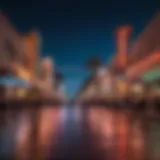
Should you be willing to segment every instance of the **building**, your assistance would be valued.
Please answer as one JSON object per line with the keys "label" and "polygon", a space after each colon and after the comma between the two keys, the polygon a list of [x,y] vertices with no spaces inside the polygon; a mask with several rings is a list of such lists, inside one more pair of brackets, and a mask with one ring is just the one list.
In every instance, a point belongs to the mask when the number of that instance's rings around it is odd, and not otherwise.
{"label": "building", "polygon": [[[118,27],[115,31],[116,52],[108,67],[108,68],[112,74],[113,78],[114,78],[115,88],[117,88],[118,94],[124,93],[128,93],[129,88],[136,88],[132,90],[139,91],[144,91],[146,87],[141,85],[143,85],[149,82],[153,84],[153,82],[160,82],[156,79],[160,79],[159,78],[160,54],[160,30],[159,32],[160,24],[160,13],[156,13],[152,18],[138,37],[134,44],[130,46],[129,40],[132,29],[131,25],[126,25]],[[96,79],[95,73],[92,74],[95,74],[88,79],[90,80],[86,82],[82,90],[86,90],[89,85]]]}
{"label": "building", "polygon": [[128,67],[126,71],[126,76],[131,79],[143,76],[143,73],[146,73],[148,70],[153,69],[159,66],[160,64],[160,33],[159,29],[160,25],[160,13],[156,13],[153,18],[148,24],[139,36],[138,38],[132,47],[128,57]]}
{"label": "building", "polygon": [[125,75],[126,77],[131,79],[135,77],[135,78],[139,77],[142,73],[147,71],[149,69],[156,66],[157,65],[159,65],[160,43],[160,34],[159,30],[160,24],[160,13],[156,13],[149,23],[148,23],[135,42],[131,47],[129,50],[129,38],[131,31],[131,27],[127,25],[119,27],[116,30],[116,53],[111,62],[110,67],[112,71],[116,73],[120,70],[123,72],[125,71]]}
{"label": "building", "polygon": [[106,69],[106,67],[102,68],[99,68],[96,75],[97,82],[98,88],[97,86],[98,91],[97,91],[99,94],[100,95],[103,97],[109,96],[109,95],[113,94],[115,89],[114,86],[115,88],[114,84],[114,80],[112,75],[110,71]]}
{"label": "building", "polygon": [[48,82],[49,82],[49,85],[53,86],[53,73],[54,67],[52,61],[53,60],[49,57],[45,57],[47,58],[43,58],[40,65],[40,76],[41,80]]}
{"label": "building", "polygon": [[115,87],[117,87],[113,84],[115,84],[114,79],[110,71],[105,68],[107,67],[102,67],[96,70],[87,80],[82,87],[78,95],[78,98],[82,100],[93,100],[97,99],[97,100],[101,99],[105,99],[113,97],[115,91]]}
{"label": "building", "polygon": [[119,27],[114,31],[115,35],[115,41],[116,47],[115,45],[116,50],[115,55],[111,61],[111,64],[110,62],[109,67],[112,72],[112,73],[117,74],[123,74],[125,69],[127,68],[128,62],[128,52],[129,40],[132,29],[133,28],[129,25],[124,25]]}
{"label": "building", "polygon": [[[18,77],[19,77],[25,81],[31,84],[32,83],[32,79],[38,75],[38,69],[37,71],[38,65],[38,64],[40,56],[40,52],[41,38],[38,32],[36,31],[32,31],[28,33],[24,35],[25,34],[21,35],[23,34],[20,35],[23,48],[27,61],[21,65],[19,66],[17,66],[16,72]],[[17,94],[18,92],[21,96],[23,94],[24,96],[31,95],[30,92],[34,92],[33,86],[30,86],[32,87],[25,89],[27,88],[20,88],[17,90]]]}
{"label": "building", "polygon": [[[40,41],[41,39],[38,32],[34,31],[31,32],[25,35],[19,34],[16,30],[5,16],[1,13],[0,16],[0,35],[1,33],[0,40],[0,72],[1,76],[7,75],[11,75],[25,81],[25,82],[30,83],[30,82],[32,78],[31,78],[34,74],[36,65],[40,50],[39,45],[40,47]],[[0,87],[5,89],[1,90],[3,95],[5,95],[4,90],[11,93],[11,89],[13,93],[8,95],[22,95],[22,87],[10,87],[7,90],[5,85]]]}
{"label": "building", "polygon": [[41,44],[40,42],[41,40],[38,32],[36,31],[32,31],[28,33],[29,34],[23,35],[21,37],[22,41],[25,54],[26,55],[28,59],[27,63],[23,65],[30,76],[30,77],[35,75],[37,70],[36,71],[37,63],[38,58],[39,60],[40,54],[40,44]]}
{"label": "building", "polygon": [[54,81],[55,79],[54,74],[53,70],[54,72],[54,66],[51,58],[50,57],[46,57],[41,60],[40,67],[40,71],[38,77],[34,77],[32,81],[32,83],[33,87],[37,88],[40,95],[38,96],[42,96],[44,98],[49,98],[53,97],[54,87],[55,83]]}
{"label": "building", "polygon": [[159,50],[160,48],[160,34],[159,30],[160,22],[160,13],[158,12],[153,16],[146,26],[139,35],[137,39],[133,45],[131,49],[129,54],[128,61],[130,62],[129,65],[132,65],[138,61],[142,60],[143,59],[147,56],[152,55],[152,54],[155,50]]}
{"label": "building", "polygon": [[[21,40],[14,28],[9,21],[3,14],[4,13],[0,13],[0,53],[0,71],[1,77],[4,76],[10,75],[14,76],[18,75],[16,73],[17,69],[15,67],[15,63],[18,67],[18,65],[26,63],[27,59],[26,59],[21,41]],[[5,85],[1,85],[0,94],[1,92],[1,100],[9,96],[7,95],[15,95],[14,89]]]}
{"label": "building", "polygon": [[12,66],[12,64],[17,63],[25,63],[26,60],[23,48],[20,37],[19,36],[13,27],[5,16],[1,13],[0,16],[0,51],[0,66],[1,74],[5,73],[4,72],[4,71],[10,74],[14,74],[14,70]]}
{"label": "building", "polygon": [[[156,13],[149,22],[140,34],[135,42],[131,47],[129,44],[129,36],[131,32],[131,28],[127,26],[123,26],[118,29],[118,33],[116,37],[116,47],[118,51],[116,51],[116,54],[111,62],[110,67],[112,71],[116,76],[116,81],[117,79],[119,84],[119,81],[117,75],[121,77],[126,84],[128,85],[127,89],[133,85],[138,86],[134,83],[138,83],[137,80],[139,81],[143,80],[143,83],[148,83],[150,79],[157,79],[157,76],[153,76],[155,71],[157,73],[158,68],[160,64],[160,33],[159,29],[160,25],[160,13]],[[146,77],[150,77],[150,78],[146,78]],[[120,67],[120,72],[119,70]]]}
{"label": "building", "polygon": [[149,90],[143,94],[147,93],[146,97],[151,97],[150,94],[152,94],[154,98],[157,94],[160,98],[160,87],[159,83],[160,77],[159,78],[160,54],[160,33],[159,29],[160,25],[160,13],[156,13],[152,19],[145,28],[139,36],[137,40],[133,46],[132,47],[130,53],[128,57],[128,67],[125,73],[125,77],[130,81],[134,81],[132,80],[137,79],[143,81],[143,86],[145,83],[145,87],[146,86],[144,90]]}

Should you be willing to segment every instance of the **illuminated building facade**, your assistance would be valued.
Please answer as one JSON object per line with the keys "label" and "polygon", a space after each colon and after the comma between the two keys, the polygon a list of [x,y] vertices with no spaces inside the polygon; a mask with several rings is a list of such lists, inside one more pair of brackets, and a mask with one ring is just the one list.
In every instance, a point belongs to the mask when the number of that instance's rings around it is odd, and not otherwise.
{"label": "illuminated building facade", "polygon": [[160,34],[159,30],[160,24],[160,14],[158,13],[146,27],[143,31],[139,36],[137,40],[131,49],[130,53],[128,57],[128,68],[126,71],[126,77],[130,79],[131,79],[143,76],[143,74],[152,69],[157,68],[160,64]]}
{"label": "illuminated building facade", "polygon": [[[155,69],[157,74],[158,67],[160,64],[160,34],[159,30],[160,24],[160,13],[157,13],[148,24],[141,33],[133,45],[128,52],[129,44],[129,36],[131,31],[131,27],[127,26],[120,27],[120,29],[118,29],[118,33],[116,37],[116,43],[117,49],[116,54],[112,61],[110,65],[110,67],[115,76],[119,84],[119,79],[117,75],[121,75],[121,76],[125,80],[123,80],[128,86],[127,88],[133,85],[135,80],[136,82],[139,78],[139,81],[143,80],[144,82],[148,82],[149,79],[155,79],[158,77],[153,75],[152,73],[152,77],[150,72],[155,72]],[[148,78],[149,76],[150,74],[150,78]]]}
{"label": "illuminated building facade", "polygon": [[14,74],[27,81],[29,81],[30,76],[32,75],[35,70],[35,66],[38,55],[40,51],[39,49],[40,43],[40,37],[38,33],[39,32],[34,31],[27,34],[28,35],[23,36],[16,32],[16,31],[5,17],[1,13],[0,18],[0,22],[1,20],[0,27],[1,36],[0,39],[0,68],[1,72],[5,72],[1,70],[9,70]]}
{"label": "illuminated building facade", "polygon": [[105,67],[101,67],[90,76],[82,87],[78,95],[78,98],[79,96],[81,100],[98,100],[100,99],[105,100],[107,98],[112,98],[114,94],[116,88],[115,84],[114,79],[110,71]]}
{"label": "illuminated building facade", "polygon": [[[0,75],[2,76],[11,75],[16,76],[16,72],[17,70],[15,67],[15,63],[17,66],[23,64],[26,60],[23,48],[20,37],[19,36],[12,25],[10,23],[6,17],[1,13],[0,16],[0,55]],[[7,85],[1,85],[0,93],[1,97],[1,99],[3,99],[10,96],[15,94],[15,92],[13,92],[14,88],[6,86]],[[14,94],[11,94],[12,93]]]}
{"label": "illuminated building facade", "polygon": [[[29,83],[30,83],[31,78],[34,74],[37,61],[40,50],[39,45],[40,47],[40,39],[41,41],[39,34],[35,31],[31,32],[26,35],[22,35],[16,32],[15,28],[12,25],[6,17],[1,13],[0,16],[0,35],[1,33],[0,40],[0,73],[2,76],[7,75],[12,75],[25,81]],[[18,93],[16,94],[22,93],[21,89],[16,87],[15,92],[14,90],[13,94]],[[4,89],[7,93],[8,94],[8,89]],[[3,95],[5,95],[3,90],[1,89]],[[10,86],[9,91],[13,90]],[[1,88],[5,87],[6,88],[6,86],[1,86]]]}
{"label": "illuminated building facade", "polygon": [[[157,79],[159,79],[159,75],[160,57],[160,30],[159,32],[160,24],[160,13],[158,13],[154,15],[154,16],[138,37],[134,44],[129,48],[129,39],[131,32],[132,28],[128,25],[120,26],[120,27],[116,29],[115,33],[116,43],[116,53],[108,68],[111,72],[113,76],[115,81],[114,82],[116,87],[118,91],[118,94],[123,92],[123,93],[127,92],[129,88],[135,86],[135,90],[142,93],[142,89],[144,93],[145,84],[143,87],[141,82],[145,83],[151,81],[152,78],[152,82]],[[90,77],[82,88],[83,91],[87,90],[88,86],[96,79],[95,73],[92,74],[94,75]],[[139,88],[138,86],[134,83],[138,83]]]}
{"label": "illuminated building facade", "polygon": [[[143,93],[144,97],[147,96],[155,98],[156,96],[160,97],[160,79],[159,74],[160,70],[159,65],[160,67],[160,33],[159,29],[160,25],[160,13],[159,13],[154,16],[154,17],[146,27],[140,35],[135,43],[131,49],[131,51],[128,58],[128,67],[125,73],[125,77],[130,81],[135,80],[133,79],[138,79],[143,82],[143,83],[145,87],[143,87]],[[145,90],[149,90],[146,93]]]}
{"label": "illuminated building facade", "polygon": [[158,13],[154,15],[154,16],[151,20],[138,37],[138,38],[132,47],[129,55],[128,60],[130,62],[129,65],[132,65],[138,61],[142,60],[147,56],[152,55],[153,52],[159,50],[160,48],[160,34],[159,30],[160,24],[160,13]]}
{"label": "illuminated building facade", "polygon": [[23,49],[19,35],[16,32],[5,16],[2,14],[0,14],[0,49],[0,68],[1,74],[4,74],[4,72],[8,73],[12,73],[13,75],[14,71],[12,65],[14,63],[20,63],[24,61],[25,59]]}
{"label": "illuminated building facade", "polygon": [[120,96],[124,96],[126,92],[128,85],[125,78],[124,79],[124,74],[128,66],[128,57],[129,51],[128,49],[130,36],[132,29],[133,28],[129,25],[124,25],[119,27],[114,31],[116,48],[115,55],[111,61],[109,65],[109,69],[111,72],[114,78],[114,84],[113,84],[115,89],[114,96],[118,98]]}
{"label": "illuminated building facade", "polygon": [[49,57],[48,57],[46,58],[45,58],[41,60],[40,69],[39,77],[37,79],[36,77],[32,80],[34,81],[33,83],[34,87],[36,87],[39,91],[39,92],[42,96],[42,97],[46,98],[44,97],[51,97],[53,96],[54,84],[54,80],[53,71],[54,67],[52,61],[53,60]]}
{"label": "illuminated building facade", "polygon": [[28,72],[29,72],[30,76],[31,76],[35,75],[36,69],[37,61],[39,57],[40,51],[40,38],[39,33],[35,31],[32,31],[27,34],[28,35],[21,36],[23,44],[24,51],[26,56],[28,60],[24,65],[23,65]]}
{"label": "illuminated building facade", "polygon": [[108,70],[105,68],[99,68],[99,69],[96,76],[97,82],[97,91],[99,94],[99,96],[106,98],[106,96],[110,96],[114,93],[115,89],[113,76],[112,75],[109,70]]}
{"label": "illuminated building facade", "polygon": [[128,52],[129,36],[131,32],[131,27],[127,25],[125,26],[119,27],[116,31],[116,54],[112,61],[111,60],[110,68],[111,68],[113,72],[117,72],[120,68],[124,73],[125,68],[126,69],[125,74],[126,77],[131,79],[135,76],[139,76],[148,70],[153,67],[153,68],[160,64],[160,60],[159,62],[160,48],[160,34],[159,30],[160,24],[160,15],[159,13],[154,16],[154,17],[149,23],[138,37],[138,38],[129,51]]}
{"label": "illuminated building facade", "polygon": [[[40,50],[41,38],[38,32],[36,31],[32,31],[27,34],[24,35],[20,35],[24,52],[26,61],[21,64],[22,65],[16,66],[17,76],[24,80],[32,85],[32,79],[33,81],[34,77],[37,77],[38,71],[37,69],[39,61],[40,54]],[[27,89],[21,88],[22,89],[17,89],[17,93],[21,95],[29,95],[30,98],[30,92],[34,92],[35,88],[33,86]]]}
{"label": "illuminated building facade", "polygon": [[48,82],[49,82],[50,85],[53,85],[53,71],[54,65],[53,67],[52,59],[49,57],[45,58],[41,61],[40,69],[41,67],[40,77],[41,75],[41,80]]}
{"label": "illuminated building facade", "polygon": [[132,29],[131,26],[127,25],[122,26],[118,27],[115,31],[115,36],[116,48],[116,52],[115,56],[111,62],[110,66],[109,66],[113,73],[118,74],[116,73],[120,74],[123,73],[127,66],[128,60],[128,46],[130,34]]}

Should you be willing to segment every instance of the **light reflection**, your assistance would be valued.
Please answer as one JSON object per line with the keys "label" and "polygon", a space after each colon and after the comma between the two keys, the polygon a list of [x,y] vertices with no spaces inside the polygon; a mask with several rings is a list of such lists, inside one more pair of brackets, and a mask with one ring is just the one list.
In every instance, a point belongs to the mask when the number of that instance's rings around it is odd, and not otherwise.
{"label": "light reflection", "polygon": [[90,108],[88,111],[88,115],[87,115],[89,127],[93,135],[95,134],[95,135],[99,133],[100,131],[100,126],[99,128],[100,124],[101,110],[100,108]]}
{"label": "light reflection", "polygon": [[113,121],[113,115],[112,111],[108,110],[103,110],[103,113],[100,115],[102,115],[101,119],[102,117],[101,124],[102,122],[101,129],[101,133],[104,138],[109,140],[110,138],[111,140],[114,133],[113,128],[114,130],[113,126],[114,128]]}
{"label": "light reflection", "polygon": [[128,132],[129,134],[128,130],[129,130],[128,118],[126,113],[122,112],[118,111],[120,112],[117,112],[116,117],[116,121],[115,126],[116,132],[115,130],[116,134],[116,141],[117,155],[116,153],[117,159],[121,159],[120,160],[122,159],[125,160],[129,159],[127,157],[128,149],[127,151],[128,147],[128,143],[127,145],[129,135]]}
{"label": "light reflection", "polygon": [[105,157],[108,159],[112,159],[113,157],[113,151],[114,147],[113,149],[114,141],[113,143],[114,137],[114,118],[113,111],[109,109],[103,109],[101,115],[101,130],[100,141],[100,145],[101,149],[105,151]]}
{"label": "light reflection", "polygon": [[60,113],[58,108],[49,108],[45,107],[40,111],[39,115],[38,130],[37,135],[38,139],[38,145],[39,149],[38,153],[40,153],[40,157],[41,157],[47,154],[47,152],[51,146],[57,138],[58,132],[58,127],[60,126],[59,115]]}
{"label": "light reflection", "polygon": [[133,123],[131,123],[131,118],[134,118],[132,113],[127,111],[123,111],[110,109],[102,108],[90,108],[88,112],[88,122],[91,134],[95,136],[94,140],[96,141],[97,147],[101,148],[101,150],[105,150],[106,159],[107,158],[113,158],[117,160],[127,160],[128,158],[129,157],[135,160],[142,160],[144,157],[144,134],[142,130],[143,130],[142,123],[141,121],[137,121]]}
{"label": "light reflection", "polygon": [[[91,144],[98,154],[99,150],[104,157],[104,159],[127,160],[129,159],[134,160],[143,160],[146,158],[145,154],[147,154],[146,149],[146,142],[144,130],[144,124],[145,122],[143,118],[135,113],[119,109],[114,109],[111,107],[108,108],[100,106],[94,106],[84,110],[78,106],[77,108],[69,108],[65,107],[61,108],[53,108],[50,106],[44,106],[43,108],[35,110],[29,109],[19,111],[14,114],[11,112],[7,114],[6,123],[10,130],[14,129],[15,134],[13,134],[14,144],[14,151],[16,159],[21,160],[36,159],[40,160],[44,160],[50,156],[55,156],[57,150],[57,146],[60,146],[60,152],[66,151],[70,152],[70,147],[73,152],[76,147],[71,147],[72,145],[78,146],[76,150],[84,148],[80,148],[81,144],[85,146],[86,144],[83,140]],[[151,147],[150,151],[155,157],[159,157],[158,149],[152,148],[157,145],[158,133],[154,142],[155,136],[149,135],[150,140],[153,141]],[[154,132],[156,132],[159,127],[159,123],[157,126],[154,126]],[[149,129],[153,131],[153,128]],[[89,136],[89,140],[87,139]]]}
{"label": "light reflection", "polygon": [[144,147],[145,149],[144,142],[145,139],[144,138],[143,128],[140,120],[136,120],[133,125],[132,128],[131,144],[132,152],[133,153],[132,156],[135,160],[143,160],[145,158],[144,155]]}
{"label": "light reflection", "polygon": [[47,106],[34,112],[30,111],[22,113],[21,114],[16,135],[15,140],[15,155],[16,159],[21,160],[27,160],[34,157],[34,159],[44,159],[48,156],[49,156],[50,149],[54,147],[53,144],[55,143],[56,145],[56,141],[58,138],[59,128],[61,124],[60,123],[60,118],[59,120],[60,114],[60,108],[56,108],[48,107]]}
{"label": "light reflection", "polygon": [[32,128],[31,125],[30,117],[29,112],[25,111],[27,112],[22,113],[19,117],[19,121],[16,134],[15,137],[15,153],[16,159],[28,159],[29,153],[30,138],[31,128]]}

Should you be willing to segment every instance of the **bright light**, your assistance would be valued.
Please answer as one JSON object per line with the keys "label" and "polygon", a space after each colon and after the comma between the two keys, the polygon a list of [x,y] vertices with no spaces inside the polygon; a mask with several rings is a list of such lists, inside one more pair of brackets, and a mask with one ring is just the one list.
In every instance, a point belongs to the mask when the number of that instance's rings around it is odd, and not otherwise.
{"label": "bright light", "polygon": [[139,84],[134,84],[132,88],[132,91],[136,93],[142,93],[143,91],[143,86]]}

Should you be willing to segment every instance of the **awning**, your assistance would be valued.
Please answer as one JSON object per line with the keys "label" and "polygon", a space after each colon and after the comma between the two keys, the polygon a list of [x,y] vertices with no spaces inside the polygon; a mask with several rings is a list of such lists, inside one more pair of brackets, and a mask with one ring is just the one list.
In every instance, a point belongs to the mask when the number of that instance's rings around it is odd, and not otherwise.
{"label": "awning", "polygon": [[147,72],[144,74],[142,76],[143,81],[148,82],[153,81],[159,79],[160,79],[160,66],[156,68],[148,72]]}
{"label": "awning", "polygon": [[12,76],[0,76],[0,85],[10,86],[14,87],[12,86],[19,87],[28,87],[31,85],[27,82],[26,82],[23,80],[19,78]]}

